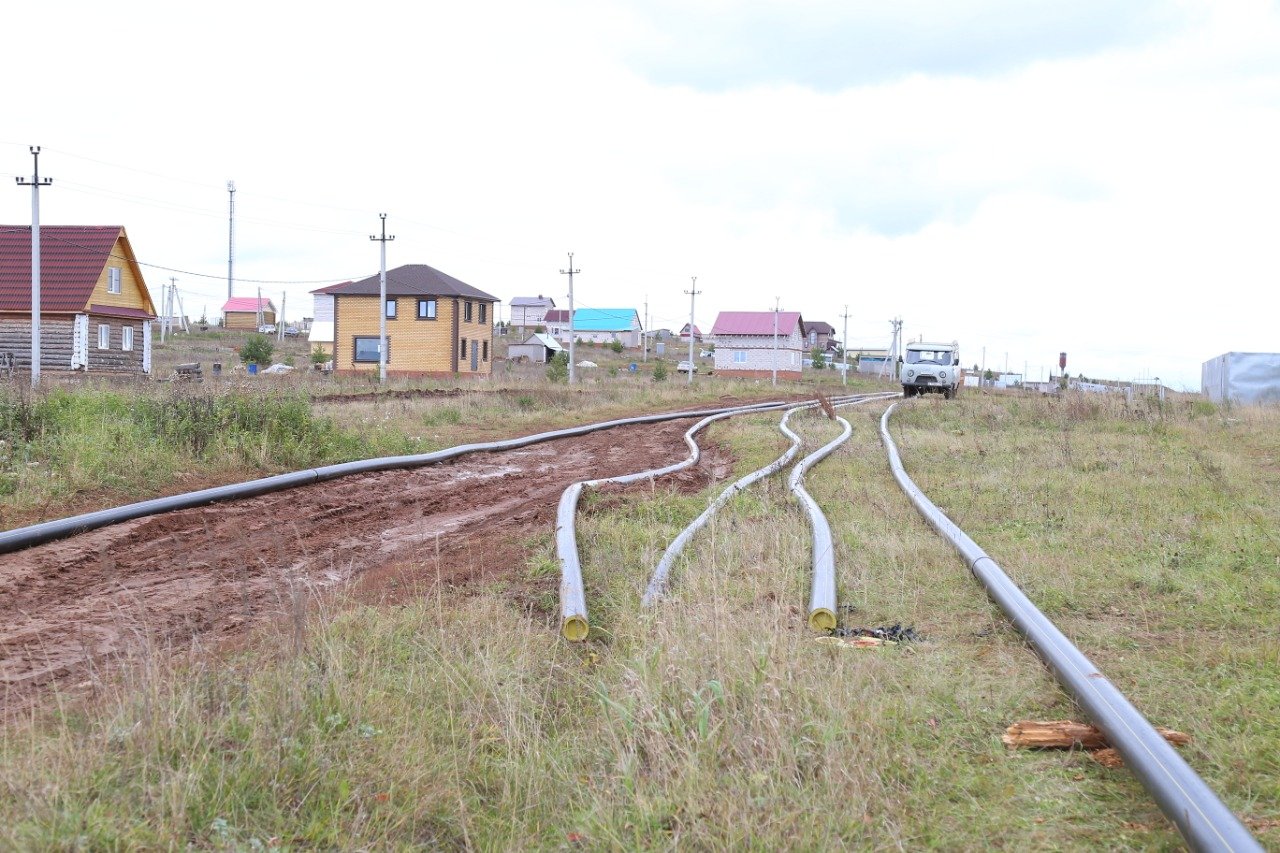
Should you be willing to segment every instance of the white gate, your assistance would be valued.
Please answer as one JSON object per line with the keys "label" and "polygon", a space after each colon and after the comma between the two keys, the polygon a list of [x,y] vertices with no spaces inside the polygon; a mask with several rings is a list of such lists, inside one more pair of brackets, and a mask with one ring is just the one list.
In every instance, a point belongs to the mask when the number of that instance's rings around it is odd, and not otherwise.
{"label": "white gate", "polygon": [[73,324],[73,345],[70,366],[72,370],[88,370],[88,315],[77,314]]}

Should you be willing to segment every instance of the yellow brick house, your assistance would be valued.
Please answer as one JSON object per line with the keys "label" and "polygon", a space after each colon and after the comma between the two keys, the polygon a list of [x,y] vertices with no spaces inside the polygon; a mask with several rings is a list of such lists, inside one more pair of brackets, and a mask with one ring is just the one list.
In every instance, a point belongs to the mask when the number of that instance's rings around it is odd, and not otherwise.
{"label": "yellow brick house", "polygon": [[380,279],[378,275],[324,289],[333,297],[333,347],[335,372],[345,374],[377,372],[379,361],[379,310],[385,311],[387,319],[387,370],[389,376],[415,376],[490,375],[492,363],[493,305],[500,300],[425,264],[409,264],[387,271],[386,304],[379,307]]}

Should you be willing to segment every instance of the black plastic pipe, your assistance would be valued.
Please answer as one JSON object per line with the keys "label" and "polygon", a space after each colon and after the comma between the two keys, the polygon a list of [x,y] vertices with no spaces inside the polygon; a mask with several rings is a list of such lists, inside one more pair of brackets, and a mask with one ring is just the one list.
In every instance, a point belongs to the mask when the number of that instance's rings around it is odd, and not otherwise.
{"label": "black plastic pipe", "polygon": [[1208,851],[1262,851],[1261,847],[1243,824],[1171,746],[1098,668],[1046,617],[983,550],[922,493],[906,473],[888,429],[889,418],[897,404],[892,405],[881,418],[880,431],[895,478],[930,525],[958,551],[987,592],[1026,637],[1041,658],[1115,748],[1193,849]]}

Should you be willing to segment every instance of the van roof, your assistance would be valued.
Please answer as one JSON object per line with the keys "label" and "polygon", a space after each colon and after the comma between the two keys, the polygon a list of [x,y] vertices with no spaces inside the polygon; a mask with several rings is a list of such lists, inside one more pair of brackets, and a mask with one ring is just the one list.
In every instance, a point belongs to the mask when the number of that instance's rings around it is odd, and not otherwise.
{"label": "van roof", "polygon": [[958,348],[958,342],[952,342],[946,343],[940,342],[913,342],[906,345],[907,349],[933,350],[954,349]]}

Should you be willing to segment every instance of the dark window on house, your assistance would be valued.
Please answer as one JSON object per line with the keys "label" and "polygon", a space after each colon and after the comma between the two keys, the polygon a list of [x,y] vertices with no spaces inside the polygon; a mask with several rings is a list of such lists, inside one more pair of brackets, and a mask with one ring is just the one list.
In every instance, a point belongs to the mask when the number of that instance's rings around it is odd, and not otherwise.
{"label": "dark window on house", "polygon": [[[379,336],[356,336],[354,340],[353,361],[358,362],[379,362]],[[390,363],[390,337],[387,337],[387,362]]]}
{"label": "dark window on house", "polygon": [[487,305],[482,302],[479,306],[479,317],[478,322],[481,324],[485,324],[487,321]]}
{"label": "dark window on house", "polygon": [[467,339],[463,337],[460,341],[459,359],[465,359],[467,356]]}
{"label": "dark window on house", "polygon": [[434,299],[417,299],[417,318],[420,319],[436,320],[437,316],[437,301]]}
{"label": "dark window on house", "polygon": [[397,315],[397,302],[394,298],[386,300],[386,315],[387,319],[395,319]]}
{"label": "dark window on house", "polygon": [[464,303],[464,322],[471,322],[473,318],[473,303],[469,301]]}
{"label": "dark window on house", "polygon": [[489,341],[482,341],[482,360],[487,362],[489,357]]}

